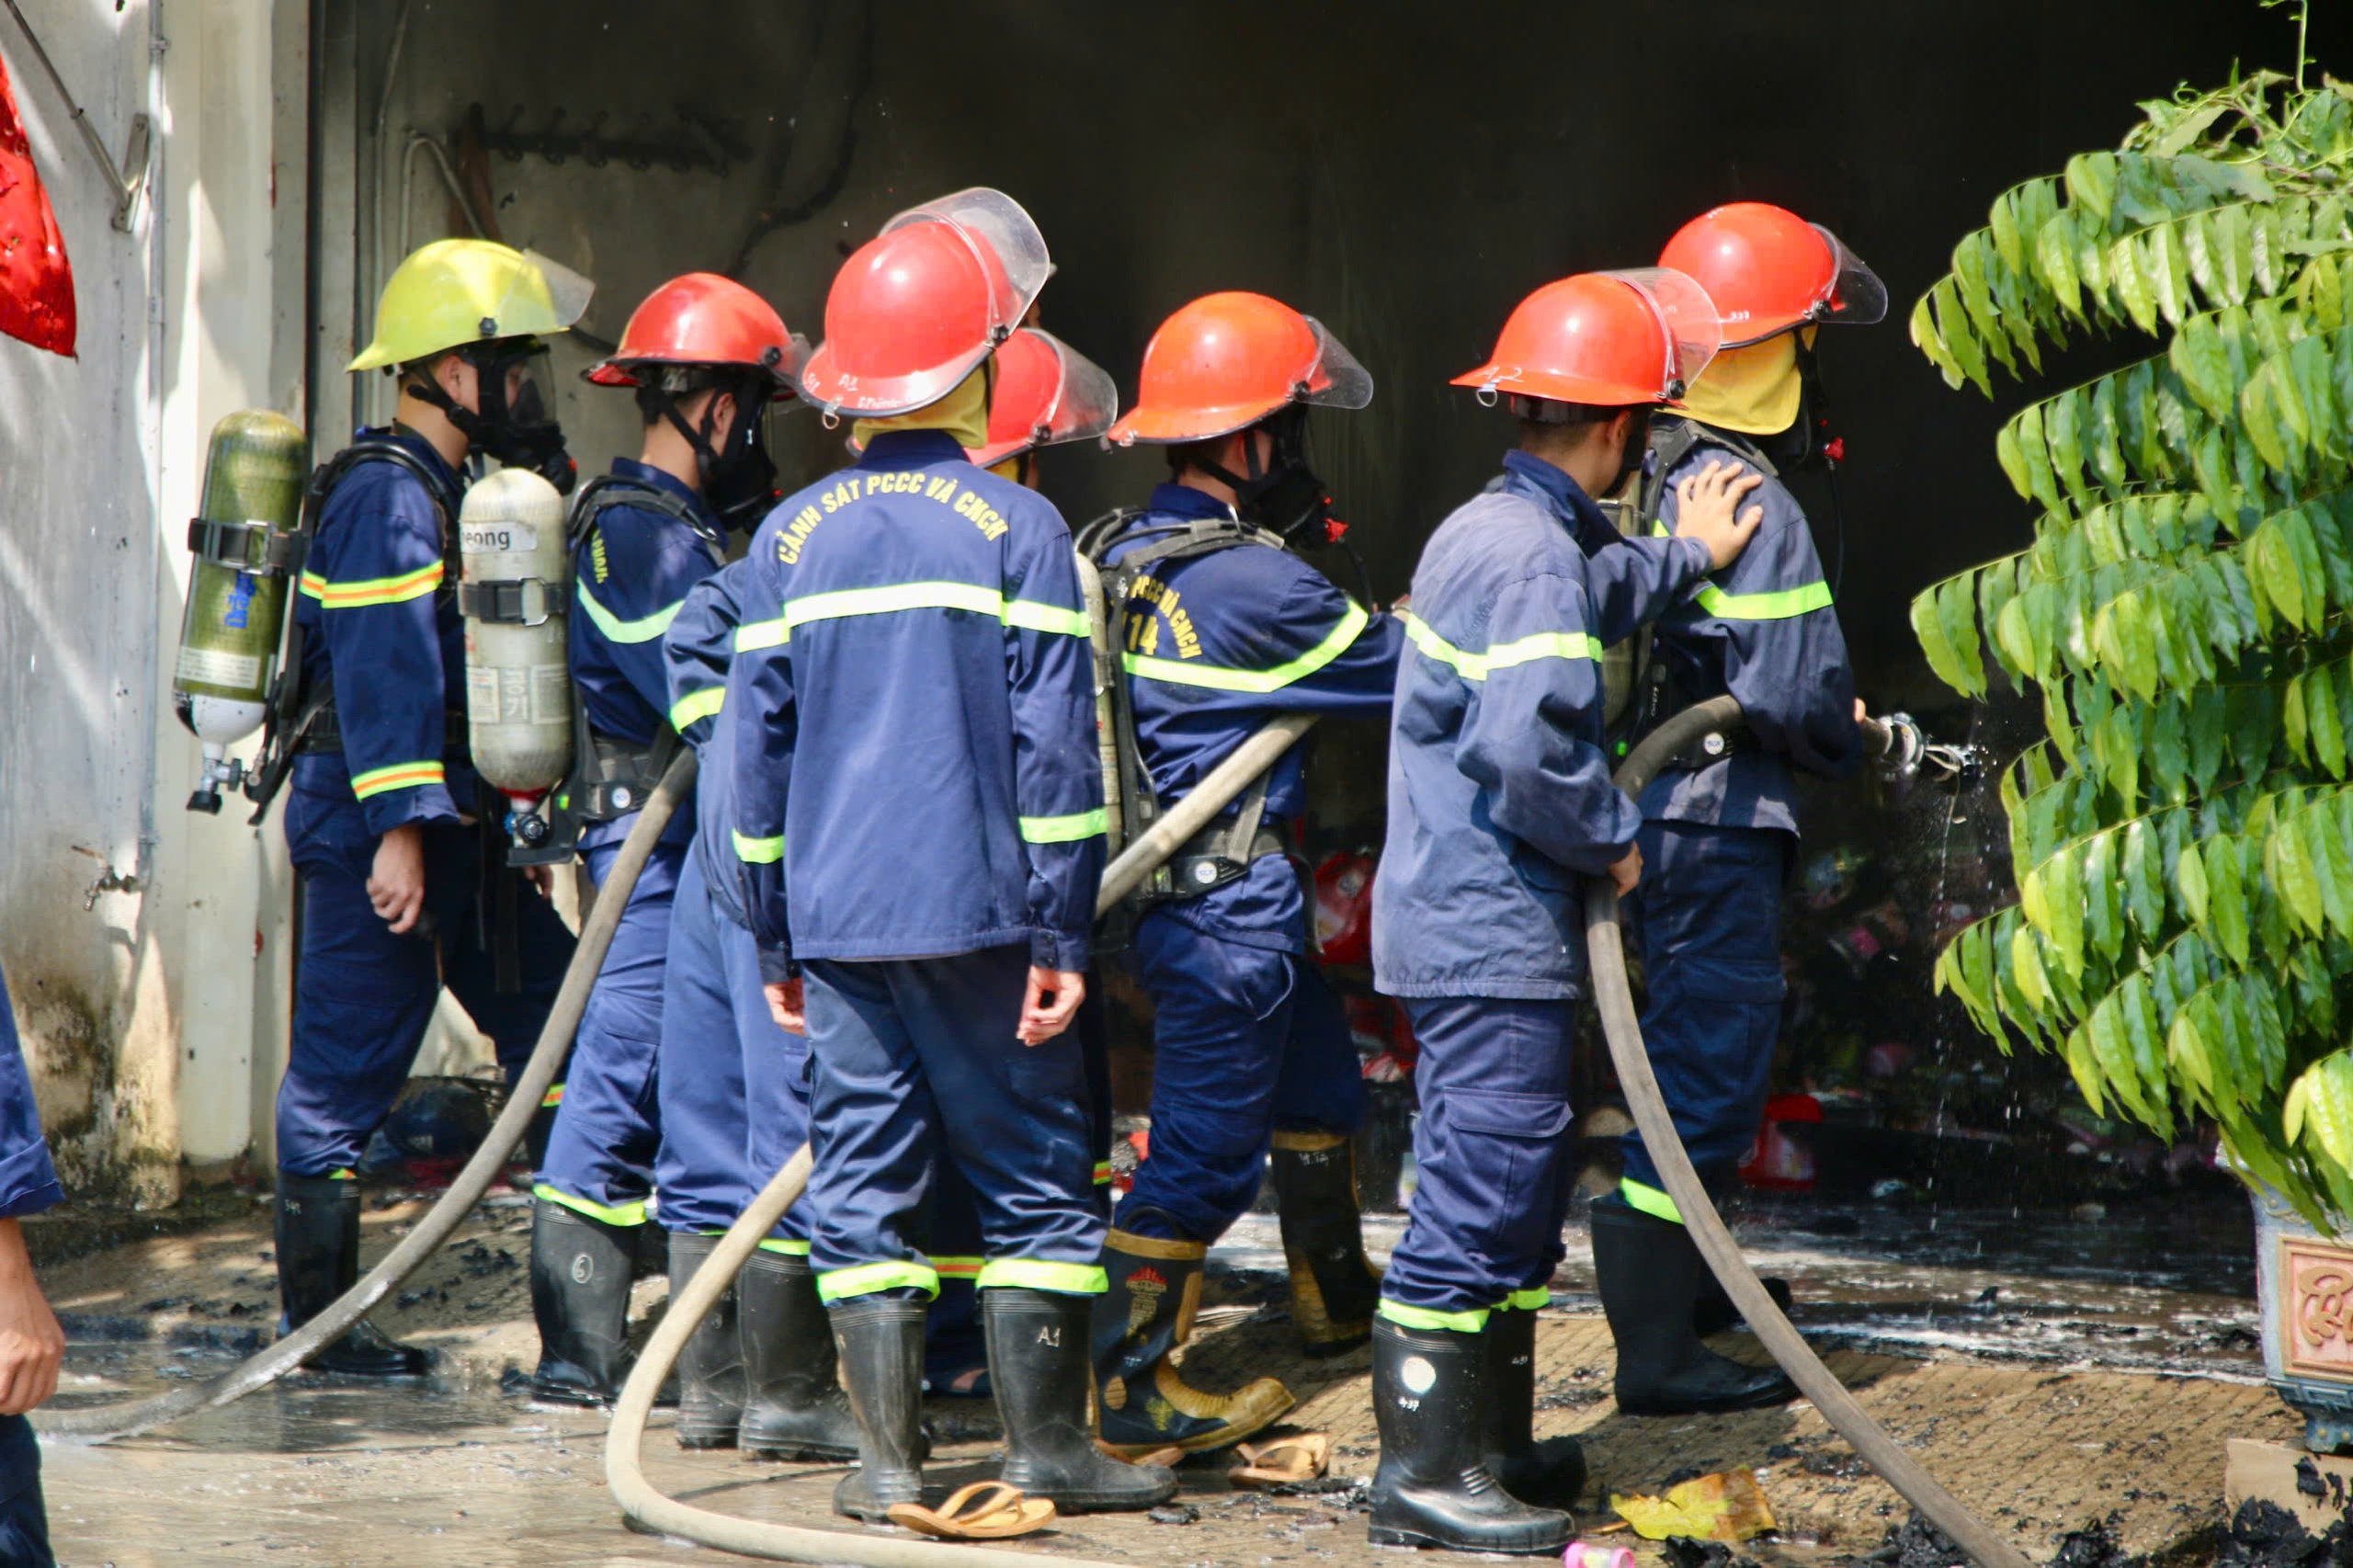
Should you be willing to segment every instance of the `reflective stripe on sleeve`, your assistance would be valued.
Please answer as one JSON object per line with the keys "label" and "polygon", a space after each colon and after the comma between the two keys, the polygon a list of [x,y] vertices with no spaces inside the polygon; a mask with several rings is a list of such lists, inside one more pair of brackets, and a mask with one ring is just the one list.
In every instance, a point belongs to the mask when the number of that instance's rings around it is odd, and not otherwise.
{"label": "reflective stripe on sleeve", "polygon": [[739,860],[748,864],[774,864],[780,861],[784,851],[786,840],[784,835],[759,838],[748,837],[739,832],[732,832],[733,846]]}
{"label": "reflective stripe on sleeve", "polygon": [[807,1257],[811,1251],[811,1243],[805,1240],[770,1238],[764,1239],[757,1244],[759,1250],[780,1256]]}
{"label": "reflective stripe on sleeve", "polygon": [[431,594],[443,583],[444,564],[438,562],[405,574],[375,579],[331,582],[315,573],[304,572],[300,580],[300,592],[318,601],[324,609],[352,608],[401,603]]}
{"label": "reflective stripe on sleeve", "polygon": [[779,646],[787,642],[788,634],[786,623],[782,616],[772,619],[743,623],[736,631],[733,644],[734,651],[739,653]]}
{"label": "reflective stripe on sleeve", "polygon": [[828,1304],[841,1300],[887,1290],[906,1288],[918,1289],[936,1298],[938,1292],[938,1275],[930,1266],[910,1262],[881,1262],[819,1272],[817,1281],[821,1300]]}
{"label": "reflective stripe on sleeve", "polygon": [[1313,649],[1284,664],[1267,670],[1249,670],[1131,653],[1122,654],[1125,672],[1140,678],[1238,692],[1257,694],[1276,691],[1324,667],[1353,643],[1370,621],[1368,612],[1352,603],[1334,629]]}
{"label": "reflective stripe on sleeve", "polygon": [[1466,680],[1483,681],[1495,669],[1511,667],[1546,658],[1598,660],[1602,649],[1597,640],[1584,632],[1539,632],[1493,646],[1483,652],[1470,652],[1452,644],[1408,611],[1400,616],[1408,638],[1424,655],[1451,667]]}
{"label": "reflective stripe on sleeve", "polygon": [[671,706],[669,716],[673,729],[682,732],[695,722],[716,715],[722,710],[725,689],[723,686],[716,686],[686,694]]}
{"label": "reflective stripe on sleeve", "polygon": [[351,781],[356,799],[365,801],[392,790],[445,784],[445,766],[440,759],[396,764],[353,775]]}
{"label": "reflective stripe on sleeve", "polygon": [[589,591],[586,579],[576,580],[574,597],[591,622],[608,642],[623,644],[636,644],[654,640],[666,631],[685,603],[683,599],[636,619],[622,619],[599,604]]}
{"label": "reflective stripe on sleeve", "polygon": [[1830,607],[1834,600],[1828,582],[1819,580],[1795,588],[1745,595],[1730,595],[1711,585],[1703,585],[1695,595],[1695,602],[1706,613],[1720,619],[1761,621],[1791,619]]}
{"label": "reflective stripe on sleeve", "polygon": [[1075,842],[1108,833],[1108,808],[1098,808],[1092,811],[1059,816],[1040,817],[1022,817],[1018,819],[1020,835],[1027,842],[1036,844]]}
{"label": "reflective stripe on sleeve", "polygon": [[1102,1295],[1108,1291],[1108,1276],[1101,1266],[1021,1259],[990,1259],[978,1274],[978,1289],[1017,1288],[1075,1295]]}

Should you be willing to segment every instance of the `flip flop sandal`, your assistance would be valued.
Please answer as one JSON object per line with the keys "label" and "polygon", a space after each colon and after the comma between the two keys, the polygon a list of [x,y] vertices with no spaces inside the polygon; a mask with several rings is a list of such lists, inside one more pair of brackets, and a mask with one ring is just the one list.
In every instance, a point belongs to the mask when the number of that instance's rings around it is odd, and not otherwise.
{"label": "flip flop sandal", "polygon": [[1245,1463],[1228,1471],[1230,1483],[1244,1488],[1301,1483],[1317,1479],[1327,1473],[1331,1440],[1325,1433],[1310,1433],[1278,1439],[1259,1446],[1239,1445],[1236,1451]]}
{"label": "flip flop sandal", "polygon": [[1114,1449],[1098,1439],[1096,1447],[1108,1457],[1122,1462],[1141,1466],[1176,1467],[1188,1457],[1183,1449],[1174,1446],[1165,1447],[1131,1457]]}
{"label": "flip flop sandal", "polygon": [[995,1540],[1027,1535],[1046,1528],[1057,1517],[1055,1506],[1050,1499],[1029,1499],[1017,1489],[998,1480],[972,1483],[950,1494],[937,1510],[912,1503],[894,1504],[888,1511],[889,1521],[936,1538],[961,1540]]}

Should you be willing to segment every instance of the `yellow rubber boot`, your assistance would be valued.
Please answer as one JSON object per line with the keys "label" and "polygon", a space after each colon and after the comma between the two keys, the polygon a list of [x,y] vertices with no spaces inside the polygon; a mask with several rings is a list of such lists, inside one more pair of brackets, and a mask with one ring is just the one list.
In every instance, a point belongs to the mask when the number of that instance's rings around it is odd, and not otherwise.
{"label": "yellow rubber boot", "polygon": [[1109,1288],[1095,1305],[1091,1339],[1097,1389],[1100,1439],[1107,1451],[1129,1460],[1170,1446],[1190,1452],[1227,1446],[1258,1433],[1294,1407],[1297,1400],[1278,1379],[1258,1379],[1231,1395],[1207,1392],[1184,1382],[1169,1356],[1188,1338],[1199,1304],[1206,1244],[1143,1237],[1113,1229],[1107,1241],[1103,1260]]}

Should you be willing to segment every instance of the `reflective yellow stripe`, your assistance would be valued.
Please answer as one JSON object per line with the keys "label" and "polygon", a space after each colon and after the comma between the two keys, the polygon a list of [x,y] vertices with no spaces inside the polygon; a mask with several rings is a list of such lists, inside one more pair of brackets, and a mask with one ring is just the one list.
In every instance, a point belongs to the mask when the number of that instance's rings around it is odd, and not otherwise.
{"label": "reflective yellow stripe", "polygon": [[1092,637],[1092,629],[1086,613],[1040,602],[1016,599],[1007,601],[999,617],[1009,627],[1085,638]]}
{"label": "reflective yellow stripe", "polygon": [[983,1272],[983,1259],[979,1256],[934,1256],[928,1260],[943,1279],[973,1280]]}
{"label": "reflective yellow stripe", "polygon": [[938,1276],[933,1268],[917,1263],[894,1261],[870,1264],[820,1272],[816,1278],[821,1300],[829,1304],[840,1300],[886,1290],[908,1288],[918,1289],[936,1298],[938,1292]]}
{"label": "reflective yellow stripe", "polygon": [[716,715],[722,710],[725,689],[723,686],[715,686],[688,694],[674,703],[670,710],[670,722],[673,729],[682,732],[695,722]]}
{"label": "reflective yellow stripe", "polygon": [[1366,611],[1352,603],[1332,631],[1315,647],[1290,662],[1265,671],[1252,671],[1127,653],[1121,659],[1127,674],[1142,678],[1245,693],[1272,693],[1325,666],[1348,647],[1370,621]]}
{"label": "reflective yellow stripe", "polygon": [[[779,641],[789,641],[790,629],[820,620],[899,612],[921,608],[947,608],[990,616],[1011,627],[1084,637],[1091,635],[1085,612],[1036,601],[1006,599],[1000,591],[976,585],[946,581],[931,581],[821,593],[786,601]],[[739,631],[738,650],[745,645]]]}
{"label": "reflective yellow stripe", "polygon": [[383,578],[331,583],[317,574],[304,571],[300,581],[300,592],[320,602],[323,608],[351,608],[404,602],[433,593],[443,581],[444,565],[438,562],[408,573]]}
{"label": "reflective yellow stripe", "polygon": [[348,1168],[341,1168],[329,1173],[326,1179],[335,1180],[348,1181],[357,1180],[356,1172]]}
{"label": "reflective yellow stripe", "polygon": [[532,1188],[534,1197],[558,1205],[606,1224],[620,1227],[643,1226],[647,1219],[646,1203],[642,1200],[616,1207],[608,1207],[563,1191],[545,1183],[538,1183]]}
{"label": "reflective yellow stripe", "polygon": [[1668,1193],[1658,1188],[1637,1182],[1630,1178],[1621,1178],[1620,1196],[1626,1203],[1639,1211],[1678,1224],[1683,1223],[1679,1210]]}
{"label": "reflective yellow stripe", "polygon": [[1545,658],[1597,660],[1602,650],[1597,640],[1583,632],[1538,632],[1474,653],[1455,646],[1408,611],[1400,614],[1407,636],[1423,654],[1455,669],[1465,680],[1483,681],[1495,669],[1510,667]]}
{"label": "reflective yellow stripe", "polygon": [[795,1256],[807,1256],[811,1250],[811,1243],[806,1240],[767,1238],[758,1243],[758,1249],[779,1255]]}
{"label": "reflective yellow stripe", "polygon": [[398,764],[369,770],[353,776],[351,782],[357,800],[365,801],[394,790],[444,784],[446,768],[440,760]]}
{"label": "reflective yellow stripe", "polygon": [[541,1108],[553,1108],[561,1106],[563,1101],[566,1085],[560,1082],[550,1085],[543,1095],[541,1104]]}
{"label": "reflective yellow stripe", "polygon": [[732,836],[737,858],[746,864],[774,864],[780,861],[785,846],[785,836],[779,835],[770,838],[749,838],[738,832],[733,832]]}
{"label": "reflective yellow stripe", "polygon": [[1108,808],[1099,808],[1089,812],[1050,817],[1020,817],[1018,824],[1021,837],[1028,843],[1045,844],[1078,841],[1108,833]]}
{"label": "reflective yellow stripe", "polygon": [[1007,1288],[1031,1289],[1073,1295],[1101,1295],[1108,1291],[1108,1278],[1102,1267],[1022,1259],[992,1259],[979,1271],[977,1289]]}
{"label": "reflective yellow stripe", "polygon": [[1487,1309],[1456,1312],[1448,1312],[1413,1307],[1384,1298],[1379,1303],[1378,1315],[1407,1328],[1475,1334],[1483,1332],[1490,1314]]}
{"label": "reflective yellow stripe", "polygon": [[642,618],[624,621],[601,606],[589,592],[586,579],[577,579],[574,597],[597,629],[610,642],[624,644],[637,644],[658,638],[668,628],[682,607],[683,599]]}
{"label": "reflective yellow stripe", "polygon": [[1093,1171],[1093,1185],[1098,1186],[1108,1185],[1113,1179],[1113,1167],[1108,1160],[1097,1163]]}
{"label": "reflective yellow stripe", "polygon": [[1518,1290],[1511,1293],[1497,1304],[1498,1310],[1540,1311],[1551,1305],[1552,1296],[1549,1289],[1540,1287]]}
{"label": "reflective yellow stripe", "polygon": [[1694,601],[1710,615],[1721,619],[1766,620],[1790,619],[1831,607],[1834,599],[1827,581],[1817,581],[1796,588],[1745,595],[1729,595],[1710,584],[1699,587]]}
{"label": "reflective yellow stripe", "polygon": [[741,624],[735,634],[733,647],[737,653],[779,646],[788,640],[786,621],[780,617],[773,619]]}

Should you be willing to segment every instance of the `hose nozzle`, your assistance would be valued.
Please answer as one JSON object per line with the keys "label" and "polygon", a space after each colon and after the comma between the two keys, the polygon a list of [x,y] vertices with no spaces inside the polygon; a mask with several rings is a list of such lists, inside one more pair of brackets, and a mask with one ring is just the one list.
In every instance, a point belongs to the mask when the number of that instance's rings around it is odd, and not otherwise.
{"label": "hose nozzle", "polygon": [[1896,782],[1909,782],[1924,776],[1939,784],[1959,790],[1981,779],[1991,759],[1984,748],[1969,743],[1956,744],[1931,741],[1915,719],[1899,711],[1874,722],[1884,729],[1887,743],[1879,749],[1878,768],[1882,778]]}

